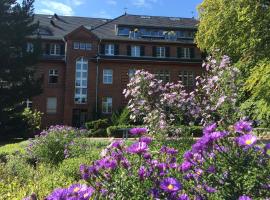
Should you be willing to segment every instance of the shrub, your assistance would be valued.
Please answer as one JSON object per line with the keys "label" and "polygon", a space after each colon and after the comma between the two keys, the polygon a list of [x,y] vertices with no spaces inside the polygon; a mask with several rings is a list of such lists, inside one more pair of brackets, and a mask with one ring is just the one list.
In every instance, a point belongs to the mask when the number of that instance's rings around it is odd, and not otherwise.
{"label": "shrub", "polygon": [[130,116],[130,112],[128,108],[126,106],[124,109],[117,112],[115,112],[112,114],[111,121],[113,126],[125,125],[129,125],[131,123]]}
{"label": "shrub", "polygon": [[35,140],[30,140],[30,143],[27,149],[28,152],[30,157],[37,159],[38,161],[50,163],[55,164],[57,164],[64,160],[66,156],[66,150],[71,143],[72,145],[72,141],[76,138],[80,136],[80,132],[70,127],[60,126],[53,126],[55,127],[51,127],[46,131],[41,132],[40,135],[35,138]]}
{"label": "shrub", "polygon": [[120,125],[118,126],[112,126],[108,127],[106,131],[107,131],[107,136],[109,137],[122,138],[123,136],[123,131],[119,129],[130,129],[135,126],[129,125]]}
{"label": "shrub", "polygon": [[7,157],[7,161],[5,165],[5,173],[11,177],[17,177],[20,181],[24,181],[28,179],[33,176],[34,172],[34,169],[28,164],[26,160],[22,155],[18,154],[19,155],[11,155]]}
{"label": "shrub", "polygon": [[100,119],[98,120],[89,122],[88,121],[85,125],[88,130],[97,131],[95,130],[102,129],[106,129],[109,125],[109,120],[107,119]]}
{"label": "shrub", "polygon": [[36,110],[32,111],[31,109],[27,108],[26,107],[22,114],[23,119],[26,123],[27,124],[27,128],[26,132],[28,132],[28,137],[34,134],[34,132],[40,130],[41,126],[41,120],[43,113],[40,112]]}

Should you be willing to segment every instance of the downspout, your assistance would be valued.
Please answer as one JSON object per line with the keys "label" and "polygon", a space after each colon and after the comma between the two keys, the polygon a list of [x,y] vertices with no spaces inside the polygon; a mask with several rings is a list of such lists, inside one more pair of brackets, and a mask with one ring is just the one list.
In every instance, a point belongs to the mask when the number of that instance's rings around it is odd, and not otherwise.
{"label": "downspout", "polygon": [[96,116],[98,113],[98,90],[99,74],[99,69],[100,53],[100,45],[102,41],[102,39],[100,39],[98,45],[98,53],[96,59],[97,63],[96,68]]}

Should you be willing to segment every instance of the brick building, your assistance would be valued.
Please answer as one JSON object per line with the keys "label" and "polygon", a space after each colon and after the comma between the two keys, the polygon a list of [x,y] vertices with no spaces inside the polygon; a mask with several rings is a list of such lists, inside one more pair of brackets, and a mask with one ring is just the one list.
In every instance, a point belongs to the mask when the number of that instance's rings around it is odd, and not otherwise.
{"label": "brick building", "polygon": [[[43,127],[55,124],[63,124],[75,126],[81,126],[86,121],[101,116],[108,116],[114,111],[125,106],[127,102],[122,94],[123,90],[136,69],[144,69],[156,75],[156,77],[165,81],[173,81],[182,80],[184,85],[188,88],[194,87],[195,77],[201,73],[201,53],[194,43],[194,36],[198,21],[192,18],[177,18],[150,16],[144,16],[125,14],[114,19],[104,19],[60,16],[56,15],[35,15],[36,19],[40,22],[39,33],[42,39],[43,56],[38,65],[38,74],[43,77],[43,93],[33,99],[33,107],[43,112]],[[27,46],[29,51],[33,51],[33,46],[30,40]]]}

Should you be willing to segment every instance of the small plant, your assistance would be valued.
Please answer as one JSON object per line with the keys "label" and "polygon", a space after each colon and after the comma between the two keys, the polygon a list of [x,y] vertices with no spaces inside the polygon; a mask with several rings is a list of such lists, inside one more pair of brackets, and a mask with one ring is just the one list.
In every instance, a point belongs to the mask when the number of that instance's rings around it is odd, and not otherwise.
{"label": "small plant", "polygon": [[34,140],[30,140],[30,144],[27,148],[27,152],[28,152],[30,157],[34,158],[39,161],[44,162],[52,163],[53,164],[57,164],[64,160],[67,156],[67,149],[69,145],[72,145],[74,139],[81,136],[81,133],[77,130],[73,128],[64,126],[52,126],[54,127],[50,127],[47,131],[42,131]]}
{"label": "small plant", "polygon": [[32,111],[31,109],[27,108],[26,107],[22,114],[23,119],[26,123],[27,124],[27,128],[26,132],[30,132],[28,133],[28,137],[30,134],[34,134],[36,130],[37,131],[40,130],[41,126],[41,120],[43,113],[40,113],[42,112],[36,110]]}

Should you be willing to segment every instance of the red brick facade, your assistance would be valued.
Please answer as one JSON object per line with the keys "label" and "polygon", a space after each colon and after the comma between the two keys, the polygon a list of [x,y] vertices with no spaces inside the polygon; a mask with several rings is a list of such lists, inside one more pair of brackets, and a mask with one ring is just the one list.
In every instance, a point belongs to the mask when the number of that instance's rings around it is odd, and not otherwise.
{"label": "red brick facade", "polygon": [[[198,48],[193,44],[171,43],[144,41],[119,41],[100,39],[93,33],[82,26],[70,33],[61,41],[55,41],[59,43],[65,44],[65,52],[63,56],[58,59],[51,59],[46,58],[38,64],[38,74],[43,77],[43,92],[40,96],[33,98],[33,107],[44,113],[42,123],[44,127],[56,124],[61,124],[78,126],[86,120],[90,120],[101,116],[106,116],[109,114],[102,114],[102,98],[107,97],[112,97],[112,110],[115,111],[125,106],[126,101],[122,93],[129,80],[129,69],[144,69],[154,74],[161,70],[165,70],[169,72],[169,79],[173,82],[179,80],[179,73],[182,71],[189,71],[193,73],[193,79],[201,73],[201,54]],[[87,88],[87,102],[84,104],[75,103],[74,97],[75,93],[76,61],[82,57],[88,61]],[[169,47],[170,54],[170,58],[164,59],[157,59],[153,57],[153,46],[160,46]],[[195,49],[193,59],[170,59],[177,58],[177,47],[186,47]],[[102,56],[101,49],[104,44],[115,44],[120,48],[117,56]],[[127,51],[129,45],[144,46],[144,58],[127,56]],[[56,112],[51,114],[47,113],[47,98],[52,97],[57,98]],[[113,77],[112,84],[103,84],[103,69],[109,69],[113,71]],[[91,50],[84,50],[74,49],[74,42],[89,43],[93,46]],[[56,69],[58,72],[58,82],[52,84],[48,82],[49,78],[49,70]],[[56,43],[53,41],[44,41],[44,43]]]}

